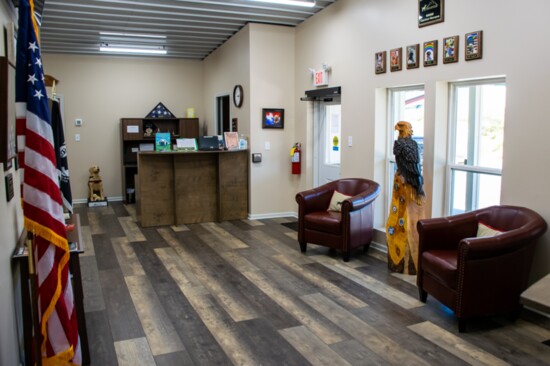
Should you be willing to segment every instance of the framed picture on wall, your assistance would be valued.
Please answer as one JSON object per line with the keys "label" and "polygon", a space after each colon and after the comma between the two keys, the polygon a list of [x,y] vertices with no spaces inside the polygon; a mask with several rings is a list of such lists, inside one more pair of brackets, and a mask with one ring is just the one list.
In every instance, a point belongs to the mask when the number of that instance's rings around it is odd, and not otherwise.
{"label": "framed picture on wall", "polygon": [[378,74],[385,73],[386,71],[386,51],[380,51],[382,52],[377,52],[375,55],[375,73]]}
{"label": "framed picture on wall", "polygon": [[400,71],[402,68],[402,48],[398,48],[390,50],[390,69],[392,72],[396,71]]}
{"label": "framed picture on wall", "polygon": [[438,47],[438,43],[437,39],[432,41],[424,42],[423,46],[424,66],[424,67],[437,65],[438,59],[437,49]]}
{"label": "framed picture on wall", "polygon": [[0,96],[2,96],[0,99],[0,163],[4,163],[4,169],[7,170],[11,168],[17,152],[16,145],[16,138],[15,97],[15,76],[16,72],[14,67],[10,65],[7,57],[0,57]]}
{"label": "framed picture on wall", "polygon": [[418,26],[422,27],[438,23],[444,21],[444,0],[418,0]]}
{"label": "framed picture on wall", "polygon": [[459,44],[459,36],[450,36],[452,37],[447,37],[443,39],[443,64],[458,62]]}
{"label": "framed picture on wall", "polygon": [[406,47],[406,59],[407,69],[411,69],[418,68],[419,66],[419,44],[414,44],[416,45],[411,45]]}
{"label": "framed picture on wall", "polygon": [[465,57],[466,61],[477,59],[482,59],[482,31],[476,31],[474,32],[470,32],[465,35]]}
{"label": "framed picture on wall", "polygon": [[262,111],[262,128],[283,129],[284,127],[284,109],[278,109],[264,108]]}

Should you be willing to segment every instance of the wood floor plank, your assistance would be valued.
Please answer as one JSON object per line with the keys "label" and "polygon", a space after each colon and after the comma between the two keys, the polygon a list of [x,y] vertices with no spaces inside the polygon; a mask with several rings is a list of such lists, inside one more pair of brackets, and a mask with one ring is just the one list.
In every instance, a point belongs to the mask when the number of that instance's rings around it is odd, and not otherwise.
{"label": "wood floor plank", "polygon": [[461,359],[471,365],[481,365],[502,366],[509,365],[508,363],[491,354],[486,352],[474,345],[437,326],[427,320],[426,322],[415,324],[408,327],[409,329],[432,342],[441,348]]}
{"label": "wood floor plank", "polygon": [[340,288],[330,282],[327,281],[321,276],[306,267],[298,265],[285,256],[281,255],[277,255],[273,257],[275,261],[283,266],[288,270],[296,274],[307,281],[317,286],[332,296],[339,303],[350,308],[361,308],[367,306],[367,304],[351,294],[344,291]]}
{"label": "wood floor plank", "polygon": [[246,224],[254,227],[259,226],[264,226],[264,223],[258,220],[243,219],[240,221]]}
{"label": "wood floor plank", "polygon": [[193,365],[194,363],[192,359],[190,358],[188,353],[180,351],[181,352],[177,352],[154,356],[154,359],[156,366],[166,366],[187,365]]}
{"label": "wood floor plank", "polygon": [[138,221],[137,216],[136,207],[137,209],[136,204],[126,204],[124,205],[125,209],[129,215],[130,216],[137,222]]}
{"label": "wood floor plank", "polygon": [[[247,248],[248,246],[243,242],[229,233],[229,232],[225,230],[220,227],[215,223],[209,222],[211,223],[202,223],[201,226],[208,230],[211,233],[217,237],[218,241],[222,243],[229,249],[238,249]],[[213,242],[210,238],[204,241]]]}
{"label": "wood floor plank", "polygon": [[176,226],[176,225],[171,226],[172,230],[175,232],[179,232],[188,231],[190,230],[187,225],[181,224]]}
{"label": "wood floor plank", "polygon": [[259,272],[255,271],[253,272],[247,272],[243,273],[246,277],[266,294],[270,297],[301,323],[308,327],[312,334],[316,335],[320,339],[326,344],[333,344],[344,340],[348,338],[345,333],[333,324],[327,321],[327,319],[319,314],[309,311],[309,307],[299,300],[290,296],[276,286],[265,276]]}
{"label": "wood floor plank", "polygon": [[328,267],[332,270],[344,276],[366,288],[393,302],[406,309],[412,309],[418,307],[424,306],[424,303],[389,286],[382,282],[360,272],[354,270],[343,263],[325,256],[315,256],[314,259],[318,262]]}
{"label": "wood floor plank", "polygon": [[148,366],[156,366],[155,362],[146,338],[138,338],[136,339],[132,339],[115,342],[115,347],[119,366],[133,366],[137,365]]}
{"label": "wood floor plank", "polygon": [[124,276],[139,276],[145,274],[141,265],[132,247],[131,246],[127,237],[121,237],[117,238],[111,238],[112,245],[117,259],[120,267]]}
{"label": "wood floor plank", "polygon": [[274,250],[279,254],[285,255],[289,257],[292,257],[295,262],[299,264],[304,264],[311,263],[314,261],[308,257],[301,254],[298,249],[298,243],[296,243],[296,248],[292,248],[280,240],[273,237],[266,232],[262,231],[250,231],[251,235],[259,244],[260,242],[262,246],[266,246]]}
{"label": "wood floor plank", "polygon": [[353,365],[386,366],[388,362],[371,350],[355,339],[351,339],[329,346],[333,350],[349,363]]}
{"label": "wood floor plank", "polygon": [[92,312],[105,310],[105,303],[99,277],[99,272],[98,270],[95,256],[89,256],[87,257],[81,257],[80,259],[81,275],[83,292],[85,295],[83,299],[85,312]]}
{"label": "wood floor plank", "polygon": [[185,267],[183,263],[175,254],[173,249],[163,249],[155,250],[162,262],[176,282],[182,292],[190,302],[193,307],[227,355],[236,365],[251,365],[256,364],[256,360],[253,350],[248,347],[242,340],[233,324],[224,321],[223,316],[210,295],[202,285],[198,284],[187,276]]}
{"label": "wood floor plank", "polygon": [[[147,277],[154,286],[157,297],[162,300],[160,304],[176,330],[184,346],[185,359],[192,359],[191,364],[204,365],[210,364],[215,365],[229,363],[228,358],[221,348],[189,301],[180,289],[178,284],[174,279],[174,273],[167,269],[156,251],[166,251],[175,262],[182,263],[177,254],[170,247],[154,248],[145,246],[140,243],[133,243],[132,245],[143,267]],[[207,294],[211,297],[207,291],[203,291],[202,284],[200,290],[196,285],[196,281],[190,277],[186,280],[196,289],[198,293]],[[220,312],[224,314],[222,321],[231,322],[229,316],[218,306]]]}
{"label": "wood floor plank", "polygon": [[115,201],[117,202],[110,202],[110,205],[114,213],[117,217],[123,217],[130,216],[130,215],[126,208],[128,205],[123,204],[123,202],[119,201]]}
{"label": "wood floor plank", "polygon": [[118,269],[120,268],[113,245],[112,244],[111,240],[107,234],[100,234],[96,235],[92,235],[95,251],[95,255],[98,269],[101,270]]}
{"label": "wood floor plank", "polygon": [[185,348],[178,335],[163,309],[158,298],[146,276],[141,276],[129,276],[125,277],[126,282],[136,310],[152,352],[153,355],[158,355],[180,351]]}
{"label": "wood floor plank", "polygon": [[213,295],[218,299],[225,309],[230,315],[234,321],[241,321],[256,318],[258,315],[256,311],[248,306],[248,305],[242,298],[236,297],[233,292],[228,292],[219,279],[213,276],[211,276],[209,272],[205,270],[203,264],[196,259],[184,245],[180,245],[178,241],[174,236],[171,230],[167,228],[160,228],[158,231],[184,262],[191,267],[195,275],[208,290]]}
{"label": "wood floor plank", "polygon": [[118,220],[129,242],[137,242],[146,241],[145,237],[138,226],[133,218],[129,216],[123,217],[118,217]]}
{"label": "wood floor plank", "polygon": [[284,338],[295,348],[313,365],[340,365],[345,366],[350,365],[346,360],[341,357],[314,334],[305,326],[300,326],[298,327],[284,329],[279,331]]}
{"label": "wood floor plank", "polygon": [[312,307],[324,315],[334,323],[339,325],[344,330],[376,353],[390,364],[399,365],[405,364],[410,365],[428,365],[428,363],[413,353],[404,349],[397,343],[379,331],[337,304],[322,294],[313,294],[311,295],[305,295],[301,298]]}
{"label": "wood floor plank", "polygon": [[90,211],[87,213],[87,217],[89,224],[90,229],[92,235],[97,234],[104,234],[106,230],[102,227],[100,219],[101,217],[100,213],[95,211]]}
{"label": "wood floor plank", "polygon": [[145,335],[129,292],[121,270],[119,269],[99,270],[99,276],[103,294],[105,301],[105,305],[111,330],[113,340],[116,341],[144,337]]}
{"label": "wood floor plank", "polygon": [[118,366],[116,353],[109,320],[106,310],[98,311],[86,312],[86,323],[88,339],[88,343],[91,355],[90,355],[92,365]]}
{"label": "wood floor plank", "polygon": [[258,361],[253,365],[271,365],[276,366],[285,365],[292,366],[290,365],[302,366],[308,364],[307,360],[273,327],[265,318],[258,318],[237,323],[238,330],[247,336],[249,340],[251,348],[255,350],[254,356]]}
{"label": "wood floor plank", "polygon": [[82,249],[83,247],[84,252],[80,254],[80,257],[93,256],[95,256],[95,250],[90,226],[81,226],[81,232],[83,243],[81,243]]}

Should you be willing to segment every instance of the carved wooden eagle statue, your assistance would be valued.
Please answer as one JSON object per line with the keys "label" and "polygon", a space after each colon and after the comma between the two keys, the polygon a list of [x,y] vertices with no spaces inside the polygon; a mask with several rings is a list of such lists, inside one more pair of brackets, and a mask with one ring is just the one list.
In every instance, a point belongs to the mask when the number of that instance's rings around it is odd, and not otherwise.
{"label": "carved wooden eagle statue", "polygon": [[404,178],[405,182],[411,185],[416,193],[417,199],[425,196],[423,189],[423,179],[421,171],[421,160],[418,145],[412,138],[413,133],[412,126],[409,122],[401,121],[395,125],[395,130],[399,131],[398,139],[394,143],[393,152],[395,156],[397,167],[397,174],[401,175]]}

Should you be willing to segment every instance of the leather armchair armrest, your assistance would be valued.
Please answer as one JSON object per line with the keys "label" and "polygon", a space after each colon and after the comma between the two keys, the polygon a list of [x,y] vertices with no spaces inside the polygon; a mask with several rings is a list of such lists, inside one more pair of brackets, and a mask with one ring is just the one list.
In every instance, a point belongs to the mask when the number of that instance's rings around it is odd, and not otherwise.
{"label": "leather armchair armrest", "polygon": [[518,229],[514,229],[492,237],[476,237],[463,239],[460,243],[460,257],[467,259],[479,259],[494,258],[500,255],[517,251],[526,247],[530,244],[534,244],[535,240],[538,235],[531,235],[526,228],[520,228]]}
{"label": "leather armchair armrest", "polygon": [[478,220],[475,215],[467,213],[466,214],[458,215],[450,217],[425,219],[418,220],[417,227],[419,235],[419,253],[433,249],[458,249],[460,241],[465,238],[476,236]]}
{"label": "leather armchair armrest", "polygon": [[331,189],[325,185],[323,186],[312,189],[298,193],[295,198],[299,206],[300,214],[306,214],[311,212],[322,211],[326,210],[328,208],[334,189]]}
{"label": "leather armchair armrest", "polygon": [[342,204],[342,211],[346,211],[350,212],[354,211],[359,210],[371,204],[378,196],[380,192],[380,185],[371,185],[368,190],[364,191],[359,194],[349,198],[345,200]]}

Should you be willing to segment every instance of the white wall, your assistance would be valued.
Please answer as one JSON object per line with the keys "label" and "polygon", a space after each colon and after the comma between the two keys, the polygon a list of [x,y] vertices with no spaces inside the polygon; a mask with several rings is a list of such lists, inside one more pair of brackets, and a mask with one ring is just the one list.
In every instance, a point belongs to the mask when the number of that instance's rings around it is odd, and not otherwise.
{"label": "white wall", "polygon": [[[123,196],[121,178],[120,118],[129,117],[144,117],[161,101],[176,117],[185,117],[185,108],[194,107],[200,120],[204,121],[202,65],[200,61],[174,59],[101,56],[81,56],[61,54],[43,54],[44,71],[58,79],[57,93],[64,96],[64,107],[65,135],[67,144],[73,199],[85,199],[87,195],[88,168],[96,163],[100,166],[105,192],[108,197],[113,198]],[[76,118],[83,118],[83,127],[77,127],[73,124]],[[75,141],[75,134],[80,134],[81,142]]]}
{"label": "white wall", "polygon": [[[443,201],[437,196],[445,183],[444,176],[445,150],[440,148],[447,131],[446,96],[447,81],[505,75],[507,82],[507,99],[501,203],[527,206],[539,212],[550,222],[550,199],[546,189],[548,177],[545,171],[550,150],[544,131],[549,122],[547,104],[550,94],[547,84],[550,80],[550,71],[544,60],[550,59],[550,50],[544,46],[550,27],[546,15],[550,13],[550,2],[543,0],[530,1],[529,8],[537,11],[521,14],[516,2],[496,0],[446,0],[445,5],[445,22],[421,28],[417,24],[417,2],[398,0],[340,0],[298,27],[296,33],[296,94],[312,88],[307,67],[318,68],[324,61],[332,66],[331,86],[342,86],[343,139],[353,135],[354,147],[342,149],[342,176],[365,176],[382,182],[385,177],[383,160],[385,149],[385,115],[383,99],[385,88],[423,83],[426,91],[424,157],[426,191],[430,197],[428,209],[435,216],[443,214]],[[437,39],[441,50],[442,37],[460,35],[460,62],[453,64],[443,64],[440,51],[438,66],[400,71],[378,75],[374,74],[374,53],[381,51]],[[465,33],[478,30],[484,31],[483,59],[465,62],[463,49]],[[550,234],[547,233],[538,245],[532,278],[537,278],[550,271]],[[297,140],[311,141],[311,129],[302,126],[296,129]],[[384,202],[382,198],[377,204],[376,224],[381,227],[385,219],[382,208]],[[307,106],[297,103],[296,119],[305,119]],[[305,186],[312,186],[312,175],[307,175]]]}

